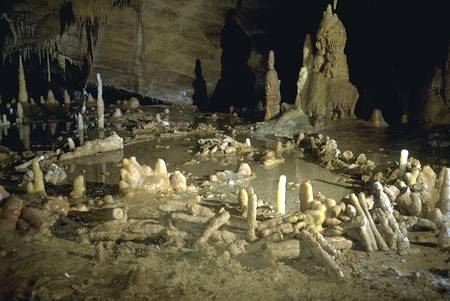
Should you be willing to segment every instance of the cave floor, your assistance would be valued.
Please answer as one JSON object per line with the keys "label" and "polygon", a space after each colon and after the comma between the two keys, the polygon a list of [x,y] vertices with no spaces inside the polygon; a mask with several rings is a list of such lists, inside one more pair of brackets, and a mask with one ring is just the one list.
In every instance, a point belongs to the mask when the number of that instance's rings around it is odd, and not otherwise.
{"label": "cave floor", "polygon": [[[79,233],[59,219],[49,218],[51,234],[42,234],[30,229],[0,234],[0,298],[7,300],[268,300],[450,300],[449,269],[449,253],[442,251],[436,246],[436,232],[408,232],[412,247],[402,257],[394,252],[364,252],[358,244],[335,259],[346,275],[344,281],[328,276],[324,268],[303,250],[298,258],[268,263],[256,253],[245,256],[231,256],[221,244],[211,249],[196,250],[188,244],[180,246],[167,241],[162,237],[154,237],[145,240],[105,241],[106,262],[98,263],[95,259],[95,243],[80,239]],[[313,162],[296,148],[282,151],[283,163],[268,168],[261,164],[261,153],[267,149],[275,149],[277,140],[287,142],[285,138],[254,136],[253,123],[225,114],[196,113],[190,106],[169,106],[170,113],[164,113],[165,106],[143,107],[116,120],[109,119],[111,127],[99,134],[91,125],[83,134],[85,140],[108,135],[113,129],[124,139],[125,149],[61,163],[67,175],[66,181],[60,185],[47,185],[48,195],[70,194],[72,180],[79,174],[84,174],[87,184],[87,197],[76,201],[94,209],[100,199],[107,194],[113,195],[115,203],[127,209],[128,220],[147,221],[151,223],[163,218],[157,208],[169,199],[188,201],[199,196],[203,205],[218,209],[222,207],[235,211],[237,201],[237,193],[241,187],[252,186],[260,198],[271,205],[275,202],[278,177],[283,174],[287,177],[287,211],[299,208],[298,184],[310,179],[315,191],[320,191],[323,195],[337,199],[361,187],[348,185],[348,175],[335,173]],[[353,120],[331,122],[318,131],[337,140],[341,150],[351,150],[356,154],[363,152],[377,163],[397,159],[400,149],[408,148],[412,156],[430,164],[448,164],[448,148],[432,148],[424,137],[437,131],[447,133],[448,129],[426,129],[414,132],[404,128],[390,129],[374,129],[364,122]],[[120,179],[120,160],[135,156],[139,162],[152,166],[158,157],[165,159],[169,172],[180,170],[186,175],[188,184],[193,184],[198,188],[194,193],[176,194],[151,194],[124,196],[119,193],[117,184]],[[44,125],[40,122],[31,122],[27,130],[29,141],[24,143],[23,128],[11,128],[7,136],[3,131],[2,144],[16,152],[16,163],[37,153],[63,147],[66,137],[79,137],[74,124],[59,120]],[[256,154],[252,158],[238,153],[224,156],[198,156],[197,138],[214,137],[219,133],[227,134],[242,142],[249,137]],[[2,171],[2,183],[10,192],[23,197],[28,204],[35,205],[39,200],[24,194],[20,181],[22,176],[5,167]],[[255,177],[245,181],[232,175],[241,162],[249,162]],[[136,129],[152,120],[156,113],[161,113],[163,128]],[[226,181],[210,182],[208,176],[222,171],[228,177]],[[137,282],[135,274],[137,267],[145,267],[146,280]],[[29,145],[33,152],[23,150],[23,145]]]}

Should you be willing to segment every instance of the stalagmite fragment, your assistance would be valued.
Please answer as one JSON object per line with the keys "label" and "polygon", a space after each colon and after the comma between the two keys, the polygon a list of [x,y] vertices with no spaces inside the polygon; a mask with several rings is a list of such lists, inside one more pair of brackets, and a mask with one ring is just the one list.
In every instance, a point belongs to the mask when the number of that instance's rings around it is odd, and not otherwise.
{"label": "stalagmite fragment", "polygon": [[60,155],[59,159],[60,161],[71,160],[83,157],[94,155],[100,153],[110,152],[111,151],[123,149],[123,139],[114,132],[112,135],[104,139],[96,139],[91,141],[87,141],[84,145],[77,147],[74,151],[66,153]]}
{"label": "stalagmite fragment", "polygon": [[441,211],[443,215],[447,217],[447,219],[450,219],[450,168],[446,168],[445,171],[442,183],[440,186],[440,195],[438,203],[438,207]]}
{"label": "stalagmite fragment", "polygon": [[29,225],[38,230],[42,232],[46,232],[48,227],[47,226],[44,222],[42,218],[38,215],[34,209],[27,207],[23,207],[21,211],[20,218],[21,218],[26,221]]}
{"label": "stalagmite fragment", "polygon": [[379,232],[368,209],[366,198],[365,194],[362,191],[358,196],[359,203],[369,223],[370,228],[372,231],[377,244],[378,248],[386,252],[389,248],[385,241]]}
{"label": "stalagmite fragment", "polygon": [[23,207],[23,202],[21,199],[14,197],[10,197],[2,201],[1,205],[0,218],[0,231],[11,232],[15,230],[18,222],[21,211]]}
{"label": "stalagmite fragment", "polygon": [[299,190],[300,206],[300,211],[305,212],[308,210],[309,203],[313,201],[313,189],[310,181],[304,181],[300,186]]}
{"label": "stalagmite fragment", "polygon": [[21,55],[19,55],[19,66],[18,70],[19,76],[18,78],[19,82],[19,86],[18,99],[19,103],[28,103],[28,96],[26,86],[26,82],[23,64]]}
{"label": "stalagmite fragment", "polygon": [[279,260],[293,259],[298,257],[300,254],[300,241],[297,239],[292,239],[279,242],[266,242],[263,246],[263,251],[262,255],[263,259],[266,263],[271,264]]}
{"label": "stalagmite fragment", "polygon": [[311,252],[318,262],[322,264],[325,268],[327,272],[331,277],[341,279],[346,278],[343,272],[338,266],[330,254],[327,253],[313,237],[308,231],[302,230],[299,236],[300,238],[310,250]]}
{"label": "stalagmite fragment", "polygon": [[399,165],[399,176],[402,177],[404,176],[406,170],[406,166],[408,162],[408,158],[409,154],[408,150],[404,149],[402,150],[401,151]]}
{"label": "stalagmite fragment", "polygon": [[257,213],[257,198],[255,197],[250,197],[250,194],[249,197],[247,213],[247,219],[248,227],[247,240],[250,241],[255,241],[257,237],[255,232],[257,225],[256,217]]}
{"label": "stalagmite fragment", "polygon": [[178,170],[174,172],[170,178],[171,185],[172,189],[176,191],[177,192],[183,192],[187,190],[186,177]]}
{"label": "stalagmite fragment", "polygon": [[97,120],[98,128],[100,129],[104,129],[104,102],[102,96],[103,89],[102,85],[102,81],[101,77],[99,73],[97,73]]}
{"label": "stalagmite fragment", "polygon": [[165,212],[170,212],[179,211],[188,213],[197,216],[205,217],[210,218],[216,215],[215,214],[211,209],[205,207],[198,204],[192,204],[184,202],[176,201],[172,201],[172,200],[158,206],[158,209]]}
{"label": "stalagmite fragment", "polygon": [[363,221],[362,225],[358,229],[362,240],[364,245],[366,249],[366,251],[370,252],[378,249],[377,242],[376,244],[375,238],[368,221],[356,195],[355,194],[351,194],[350,199],[351,202],[355,208],[358,216],[362,217]]}
{"label": "stalagmite fragment", "polygon": [[247,215],[248,203],[249,199],[248,194],[246,189],[242,188],[240,190],[238,194],[238,198],[240,210],[243,214],[245,216]]}
{"label": "stalagmite fragment", "polygon": [[73,182],[73,189],[70,194],[71,197],[74,198],[81,198],[85,196],[86,189],[85,180],[83,175],[80,175],[76,177]]}
{"label": "stalagmite fragment", "polygon": [[241,163],[238,169],[238,174],[240,174],[244,176],[245,177],[251,177],[252,173],[250,166],[248,163],[242,162],[244,163]]}
{"label": "stalagmite fragment", "polygon": [[278,214],[284,215],[286,212],[286,182],[287,180],[285,175],[281,175],[279,179],[277,191],[277,195],[276,212]]}
{"label": "stalagmite fragment", "polygon": [[208,240],[214,231],[218,230],[218,229],[229,221],[230,217],[230,216],[229,212],[223,209],[222,209],[220,213],[217,215],[213,217],[208,221],[205,229],[202,235],[197,241],[196,243],[197,245],[207,243]]}
{"label": "stalagmite fragment", "polygon": [[118,220],[123,220],[126,216],[124,210],[120,208],[101,208],[88,211],[78,211],[70,210],[67,216],[72,219],[76,221],[88,224],[89,223],[101,223]]}
{"label": "stalagmite fragment", "polygon": [[266,75],[265,92],[265,120],[270,120],[277,116],[280,112],[280,103],[281,99],[280,88],[280,80],[278,79],[278,75],[274,67],[275,61],[274,51],[273,53],[272,49],[269,53],[268,64],[268,70]]}
{"label": "stalagmite fragment", "polygon": [[98,242],[95,248],[95,261],[100,264],[105,262],[106,260],[106,253],[102,242]]}
{"label": "stalagmite fragment", "polygon": [[43,174],[40,168],[39,162],[40,161],[36,158],[32,160],[33,180],[33,181],[28,183],[27,186],[27,192],[30,194],[37,193],[41,193],[45,194],[46,192],[45,193],[44,179]]}

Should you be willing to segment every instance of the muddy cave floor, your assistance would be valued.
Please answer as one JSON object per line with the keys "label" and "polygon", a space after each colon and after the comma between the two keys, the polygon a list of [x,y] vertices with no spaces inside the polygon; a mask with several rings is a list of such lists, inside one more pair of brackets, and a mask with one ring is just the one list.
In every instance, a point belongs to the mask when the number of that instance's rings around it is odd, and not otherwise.
{"label": "muddy cave floor", "polygon": [[[0,235],[0,298],[7,300],[169,300],[223,300],[227,299],[254,300],[395,300],[450,299],[450,255],[436,247],[436,232],[408,232],[412,249],[403,257],[393,252],[365,252],[359,247],[343,252],[336,260],[348,277],[344,280],[333,279],[308,253],[302,251],[299,258],[268,264],[256,255],[231,258],[226,252],[208,253],[194,250],[188,247],[177,248],[164,244],[163,239],[139,241],[120,241],[105,243],[107,257],[105,263],[100,264],[95,261],[95,244],[85,241],[77,241],[69,230],[59,229],[57,222],[48,236],[31,229]],[[238,185],[201,186],[208,176],[222,170],[235,170],[241,161],[249,162],[256,177],[244,185],[251,185],[262,199],[270,203],[274,203],[278,178],[282,174],[286,175],[288,183],[287,210],[299,207],[298,194],[294,184],[311,179],[315,191],[319,191],[326,196],[339,199],[355,189],[345,184],[345,177],[312,162],[296,149],[283,153],[285,163],[269,168],[239,155],[201,158],[195,155],[198,136],[211,137],[221,131],[242,142],[249,137],[253,146],[259,149],[275,148],[278,138],[273,136],[257,137],[251,129],[255,124],[223,114],[198,113],[190,106],[170,106],[169,123],[183,123],[187,129],[184,133],[168,135],[156,134],[136,135],[132,133],[137,120],[160,113],[164,116],[164,105],[139,108],[140,113],[129,113],[118,121],[110,121],[106,136],[113,130],[125,139],[125,149],[67,162],[62,165],[67,173],[66,184],[46,187],[48,195],[69,194],[73,179],[80,174],[84,174],[87,184],[87,197],[80,201],[95,207],[96,200],[110,193],[118,203],[127,208],[128,219],[151,220],[156,218],[158,205],[172,198],[183,200],[193,198],[192,194],[178,195],[153,194],[128,198],[119,194],[117,184],[120,178],[120,160],[135,155],[138,161],[152,166],[158,157],[165,159],[169,172],[178,169],[187,175],[188,182],[196,185],[203,204],[211,207],[236,206]],[[360,120],[332,121],[318,131],[335,139],[341,150],[351,149],[355,154],[363,152],[376,163],[396,159],[401,149],[408,148],[411,155],[429,164],[448,165],[449,148],[432,148],[424,137],[440,132],[447,136],[448,129],[375,129]],[[44,123],[40,122],[31,123],[30,146],[37,151],[47,150],[64,143],[55,138],[73,136],[75,124],[68,125],[64,120]],[[2,184],[11,192],[23,197],[29,203],[35,202],[16,186],[21,177],[5,169],[2,173]],[[10,128],[7,136],[3,131],[2,144],[13,150],[20,150],[19,128]],[[146,276],[144,285],[133,284],[133,274],[137,267],[144,267]],[[213,125],[210,129],[201,133],[192,130],[202,123]],[[88,140],[97,137],[96,129],[89,129],[84,139]],[[55,130],[53,136],[49,130],[52,126]]]}

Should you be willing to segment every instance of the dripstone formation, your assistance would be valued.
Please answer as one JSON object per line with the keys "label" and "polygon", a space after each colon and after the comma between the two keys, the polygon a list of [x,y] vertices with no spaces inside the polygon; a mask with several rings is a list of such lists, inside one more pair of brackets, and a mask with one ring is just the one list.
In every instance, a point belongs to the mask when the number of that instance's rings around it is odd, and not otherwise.
{"label": "dripstone formation", "polygon": [[266,75],[265,92],[265,120],[269,120],[277,116],[280,112],[280,103],[281,99],[280,88],[280,80],[278,79],[278,75],[276,70],[274,66],[275,62],[274,52],[272,50],[269,52],[268,65],[268,70]]}
{"label": "dripstone formation", "polygon": [[298,83],[298,93],[296,101],[297,109],[302,110],[310,116],[316,118],[339,118],[354,117],[354,111],[359,94],[356,88],[349,80],[349,74],[347,62],[347,58],[344,52],[347,39],[346,30],[343,24],[339,19],[337,15],[332,13],[332,7],[329,5],[324,13],[319,29],[316,36],[315,49],[315,54],[309,34],[304,44],[303,59],[303,66],[300,71]]}

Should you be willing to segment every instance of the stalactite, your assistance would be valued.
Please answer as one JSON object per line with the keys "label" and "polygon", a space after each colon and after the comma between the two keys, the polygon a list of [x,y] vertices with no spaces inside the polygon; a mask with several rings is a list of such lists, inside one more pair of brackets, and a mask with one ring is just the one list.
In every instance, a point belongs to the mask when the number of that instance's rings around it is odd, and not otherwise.
{"label": "stalactite", "polygon": [[18,70],[19,76],[18,78],[19,84],[18,99],[19,103],[27,103],[28,101],[28,96],[26,86],[26,82],[23,64],[21,55],[19,55],[19,66]]}
{"label": "stalactite", "polygon": [[142,18],[142,7],[136,7],[136,14],[135,35],[136,37],[134,65],[135,87],[135,92],[141,93],[142,81],[142,76],[144,73],[143,55],[144,51],[144,40],[145,42],[144,36]]}
{"label": "stalactite", "polygon": [[51,74],[50,61],[48,51],[47,54],[47,79],[50,84],[51,81]]}

